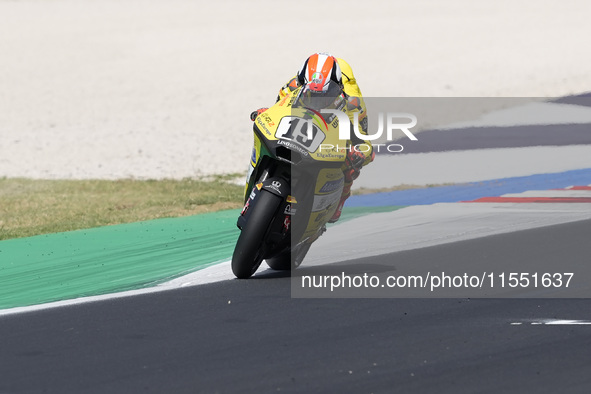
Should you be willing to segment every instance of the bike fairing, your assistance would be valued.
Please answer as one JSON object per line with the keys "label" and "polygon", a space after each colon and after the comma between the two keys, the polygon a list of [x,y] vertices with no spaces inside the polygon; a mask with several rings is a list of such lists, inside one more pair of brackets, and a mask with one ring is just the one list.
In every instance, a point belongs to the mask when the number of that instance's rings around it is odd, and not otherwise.
{"label": "bike fairing", "polygon": [[[367,135],[368,131],[368,122],[366,106],[360,89],[358,85],[351,66],[344,60],[340,58],[336,58],[336,65],[340,68],[341,76],[338,83],[341,86],[347,100],[346,112],[353,124],[359,124],[360,128],[360,133]],[[302,81],[302,72],[308,61],[307,60],[298,74],[287,82],[279,91],[276,102],[290,96],[290,101],[294,99],[291,93],[302,86],[305,81]],[[368,140],[360,139],[355,134],[352,138],[352,146],[356,147],[363,146],[368,147],[365,149],[358,149],[358,151],[364,154],[365,158],[364,166],[368,164],[373,160],[375,156],[372,143]],[[358,117],[357,122],[354,122],[354,117],[356,113]]]}

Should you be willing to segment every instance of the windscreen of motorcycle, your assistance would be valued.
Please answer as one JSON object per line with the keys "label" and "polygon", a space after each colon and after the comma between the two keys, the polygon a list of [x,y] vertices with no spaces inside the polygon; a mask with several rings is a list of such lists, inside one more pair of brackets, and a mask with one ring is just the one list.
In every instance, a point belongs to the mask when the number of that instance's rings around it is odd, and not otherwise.
{"label": "windscreen of motorcycle", "polygon": [[341,88],[337,83],[330,81],[324,88],[323,90],[314,90],[307,86],[302,86],[293,106],[294,108],[303,107],[313,109],[320,112],[323,109],[332,109],[343,110],[346,104],[345,96]]}

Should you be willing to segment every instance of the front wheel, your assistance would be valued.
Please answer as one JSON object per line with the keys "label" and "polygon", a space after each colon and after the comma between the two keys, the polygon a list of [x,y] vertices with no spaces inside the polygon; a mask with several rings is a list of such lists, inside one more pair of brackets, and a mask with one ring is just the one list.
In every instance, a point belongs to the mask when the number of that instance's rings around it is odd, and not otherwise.
{"label": "front wheel", "polygon": [[236,244],[232,259],[232,270],[235,276],[240,279],[244,279],[248,278],[254,274],[260,265],[264,257],[265,238],[280,205],[282,201],[281,197],[262,190],[257,197],[257,202],[250,207],[251,211],[247,222],[242,228],[241,233]]}

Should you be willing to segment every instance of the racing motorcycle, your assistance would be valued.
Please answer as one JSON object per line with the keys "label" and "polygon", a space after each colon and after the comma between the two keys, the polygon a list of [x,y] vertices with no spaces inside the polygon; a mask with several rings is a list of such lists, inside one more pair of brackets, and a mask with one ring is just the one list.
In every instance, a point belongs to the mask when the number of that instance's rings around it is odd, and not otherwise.
{"label": "racing motorcycle", "polygon": [[340,87],[331,81],[324,98],[308,97],[305,87],[300,87],[257,116],[253,124],[254,144],[246,181],[244,206],[237,221],[237,227],[241,230],[232,258],[232,271],[237,278],[248,278],[256,272],[263,260],[274,270],[291,270],[300,265],[311,245],[326,229],[325,225],[335,212],[344,186],[343,164],[346,158],[347,141],[339,139],[338,126],[338,117],[321,113],[322,109],[331,108],[342,109],[345,97]]}

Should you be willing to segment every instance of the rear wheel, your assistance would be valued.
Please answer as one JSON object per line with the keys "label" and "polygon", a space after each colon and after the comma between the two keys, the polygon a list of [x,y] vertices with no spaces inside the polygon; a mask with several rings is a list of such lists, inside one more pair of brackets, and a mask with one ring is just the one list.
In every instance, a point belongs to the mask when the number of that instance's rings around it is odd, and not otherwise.
{"label": "rear wheel", "polygon": [[266,260],[267,263],[271,269],[282,271],[294,269],[300,265],[310,248],[312,244],[307,243],[302,245],[294,250],[285,251],[274,257]]}
{"label": "rear wheel", "polygon": [[292,260],[291,256],[292,256],[291,250],[287,250],[289,251],[285,251],[274,257],[266,260],[267,265],[268,264],[271,269],[281,271],[290,270],[292,266]]}
{"label": "rear wheel", "polygon": [[248,278],[254,274],[260,265],[264,257],[265,237],[275,217],[278,208],[282,201],[281,197],[275,195],[266,191],[262,190],[257,197],[257,201],[251,208],[248,220],[243,227],[240,235],[236,244],[232,259],[232,271],[237,278],[244,279]]}

